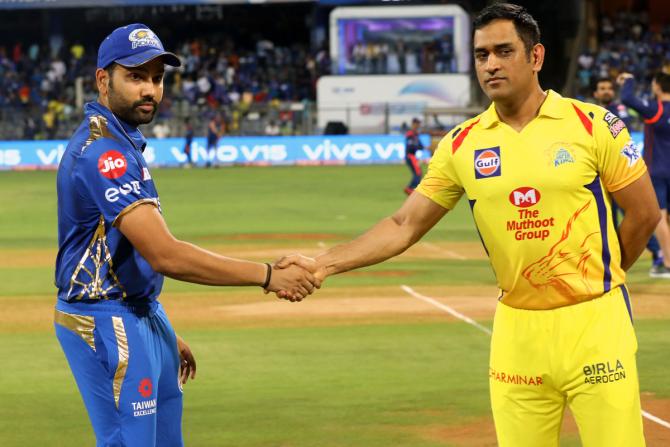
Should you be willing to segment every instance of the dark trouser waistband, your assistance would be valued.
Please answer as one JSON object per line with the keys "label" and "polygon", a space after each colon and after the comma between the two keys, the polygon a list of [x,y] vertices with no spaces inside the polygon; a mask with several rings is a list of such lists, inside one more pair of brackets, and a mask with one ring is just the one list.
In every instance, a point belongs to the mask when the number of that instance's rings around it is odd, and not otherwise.
{"label": "dark trouser waistband", "polygon": [[92,312],[101,313],[99,312],[117,313],[131,313],[140,316],[152,316],[157,312],[161,305],[158,301],[132,302],[117,300],[82,301],[74,302],[66,302],[59,299],[56,305],[56,309],[68,313],[82,313],[84,314]]}

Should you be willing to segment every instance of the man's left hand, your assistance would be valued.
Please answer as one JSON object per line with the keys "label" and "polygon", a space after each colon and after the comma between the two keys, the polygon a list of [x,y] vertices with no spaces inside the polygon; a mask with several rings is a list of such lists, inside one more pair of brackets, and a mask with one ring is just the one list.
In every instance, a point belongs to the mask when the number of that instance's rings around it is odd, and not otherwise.
{"label": "man's left hand", "polygon": [[188,379],[195,379],[196,373],[196,362],[193,354],[190,348],[182,338],[178,335],[176,335],[178,349],[180,360],[179,379],[182,385],[187,383]]}

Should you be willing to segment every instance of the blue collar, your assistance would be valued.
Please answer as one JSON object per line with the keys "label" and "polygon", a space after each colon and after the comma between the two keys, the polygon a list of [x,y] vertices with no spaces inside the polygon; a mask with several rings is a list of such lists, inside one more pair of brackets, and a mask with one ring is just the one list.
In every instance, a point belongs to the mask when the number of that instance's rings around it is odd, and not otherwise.
{"label": "blue collar", "polygon": [[107,119],[109,128],[120,136],[128,141],[138,150],[142,152],[146,146],[147,141],[139,129],[125,122],[112,113],[108,108],[98,102],[90,102],[85,104],[84,109],[85,116],[100,115],[104,116]]}

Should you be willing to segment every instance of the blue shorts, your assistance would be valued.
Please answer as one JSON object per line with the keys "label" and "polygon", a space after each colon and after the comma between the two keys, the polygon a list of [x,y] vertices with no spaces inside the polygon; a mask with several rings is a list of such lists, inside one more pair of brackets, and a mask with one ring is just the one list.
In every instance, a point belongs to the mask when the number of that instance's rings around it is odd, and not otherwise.
{"label": "blue shorts", "polygon": [[98,447],[154,447],[183,447],[181,427],[182,405],[182,392],[178,374],[180,364],[175,334],[161,305],[155,302],[150,306],[124,306],[117,302],[103,302],[92,304],[70,304],[59,301],[56,307],[55,318],[56,333],[74,376],[94,429]]}
{"label": "blue shorts", "polygon": [[652,176],[651,178],[654,189],[659,203],[659,208],[667,210],[669,206],[670,192],[670,178],[666,178],[656,177]]}

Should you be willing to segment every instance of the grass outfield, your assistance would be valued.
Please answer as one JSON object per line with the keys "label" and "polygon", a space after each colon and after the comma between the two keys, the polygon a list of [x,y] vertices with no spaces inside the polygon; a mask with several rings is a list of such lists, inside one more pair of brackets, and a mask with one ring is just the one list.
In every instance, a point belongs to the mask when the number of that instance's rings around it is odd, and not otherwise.
{"label": "grass outfield", "polygon": [[[488,336],[407,294],[399,287],[404,284],[490,326],[495,302],[495,282],[473,226],[467,205],[463,203],[405,255],[384,264],[328,279],[324,289],[301,304],[276,301],[251,288],[212,288],[167,280],[162,300],[176,328],[194,349],[198,362],[198,378],[185,387],[184,434],[188,446],[265,447],[397,446],[402,447],[469,446],[496,445],[488,401]],[[156,170],[152,173],[160,193],[164,215],[175,236],[232,256],[268,261],[293,250],[313,254],[356,235],[400,206],[408,173],[404,166],[229,168],[209,170]],[[4,360],[0,373],[0,446],[65,446],[93,444],[93,434],[75,384],[53,332],[52,319],[54,299],[53,268],[56,246],[55,172],[0,172],[0,349]],[[670,421],[670,282],[648,279],[646,258],[637,263],[629,277],[637,316],[640,379],[645,410]],[[670,445],[670,429],[645,421],[649,447]],[[564,426],[563,447],[580,445],[573,422]]]}

